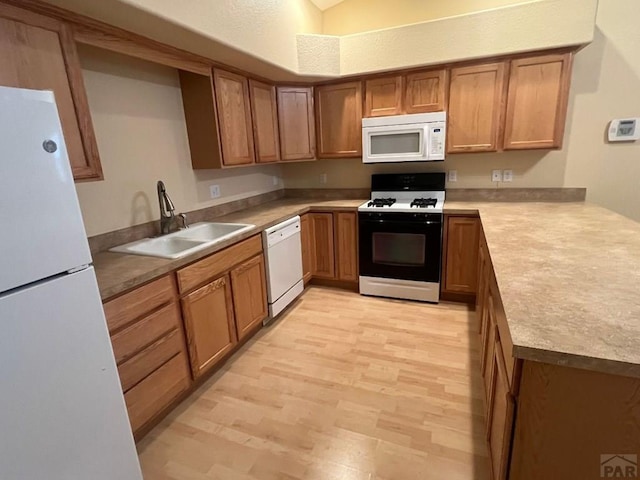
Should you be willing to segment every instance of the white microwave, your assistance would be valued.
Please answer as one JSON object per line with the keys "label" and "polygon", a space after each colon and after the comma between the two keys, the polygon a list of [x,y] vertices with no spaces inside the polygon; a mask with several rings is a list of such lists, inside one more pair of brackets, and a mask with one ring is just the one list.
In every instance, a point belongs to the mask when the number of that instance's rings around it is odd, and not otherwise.
{"label": "white microwave", "polygon": [[409,162],[418,161],[432,161],[445,160],[446,112],[432,112],[434,113],[414,114],[368,118],[362,119],[363,163]]}

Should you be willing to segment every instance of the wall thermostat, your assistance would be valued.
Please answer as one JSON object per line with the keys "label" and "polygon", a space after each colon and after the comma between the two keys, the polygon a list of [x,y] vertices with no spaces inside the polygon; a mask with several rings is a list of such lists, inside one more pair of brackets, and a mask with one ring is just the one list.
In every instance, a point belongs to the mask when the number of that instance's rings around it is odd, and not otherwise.
{"label": "wall thermostat", "polygon": [[615,119],[610,122],[608,133],[608,138],[609,142],[634,141],[640,139],[640,118],[628,118],[626,119]]}

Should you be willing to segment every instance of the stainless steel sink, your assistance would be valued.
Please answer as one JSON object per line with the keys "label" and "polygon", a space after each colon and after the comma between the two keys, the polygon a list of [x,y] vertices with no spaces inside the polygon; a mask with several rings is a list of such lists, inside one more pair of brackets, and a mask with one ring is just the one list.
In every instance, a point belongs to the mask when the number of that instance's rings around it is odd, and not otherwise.
{"label": "stainless steel sink", "polygon": [[252,229],[256,225],[205,222],[197,223],[186,229],[160,237],[148,238],[112,248],[110,251],[114,252],[157,257],[169,259],[181,258]]}

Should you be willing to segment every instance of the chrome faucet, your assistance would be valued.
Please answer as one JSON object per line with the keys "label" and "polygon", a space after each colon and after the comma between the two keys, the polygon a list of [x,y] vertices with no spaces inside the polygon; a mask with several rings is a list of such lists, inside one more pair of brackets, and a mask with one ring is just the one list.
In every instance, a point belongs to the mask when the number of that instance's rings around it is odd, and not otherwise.
{"label": "chrome faucet", "polygon": [[[163,235],[170,233],[172,225],[176,219],[175,211],[175,207],[167,192],[164,183],[161,181],[157,181],[157,190],[160,212],[160,234]],[[186,216],[183,212],[176,216],[181,219],[184,228],[188,228]]]}

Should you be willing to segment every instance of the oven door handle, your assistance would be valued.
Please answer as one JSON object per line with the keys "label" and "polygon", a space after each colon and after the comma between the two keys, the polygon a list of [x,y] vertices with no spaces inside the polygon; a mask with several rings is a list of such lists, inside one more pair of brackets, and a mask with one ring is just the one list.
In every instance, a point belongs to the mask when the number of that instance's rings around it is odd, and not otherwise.
{"label": "oven door handle", "polygon": [[388,224],[392,224],[417,225],[440,225],[443,223],[440,221],[431,221],[409,222],[405,221],[387,220],[365,220],[364,223]]}

